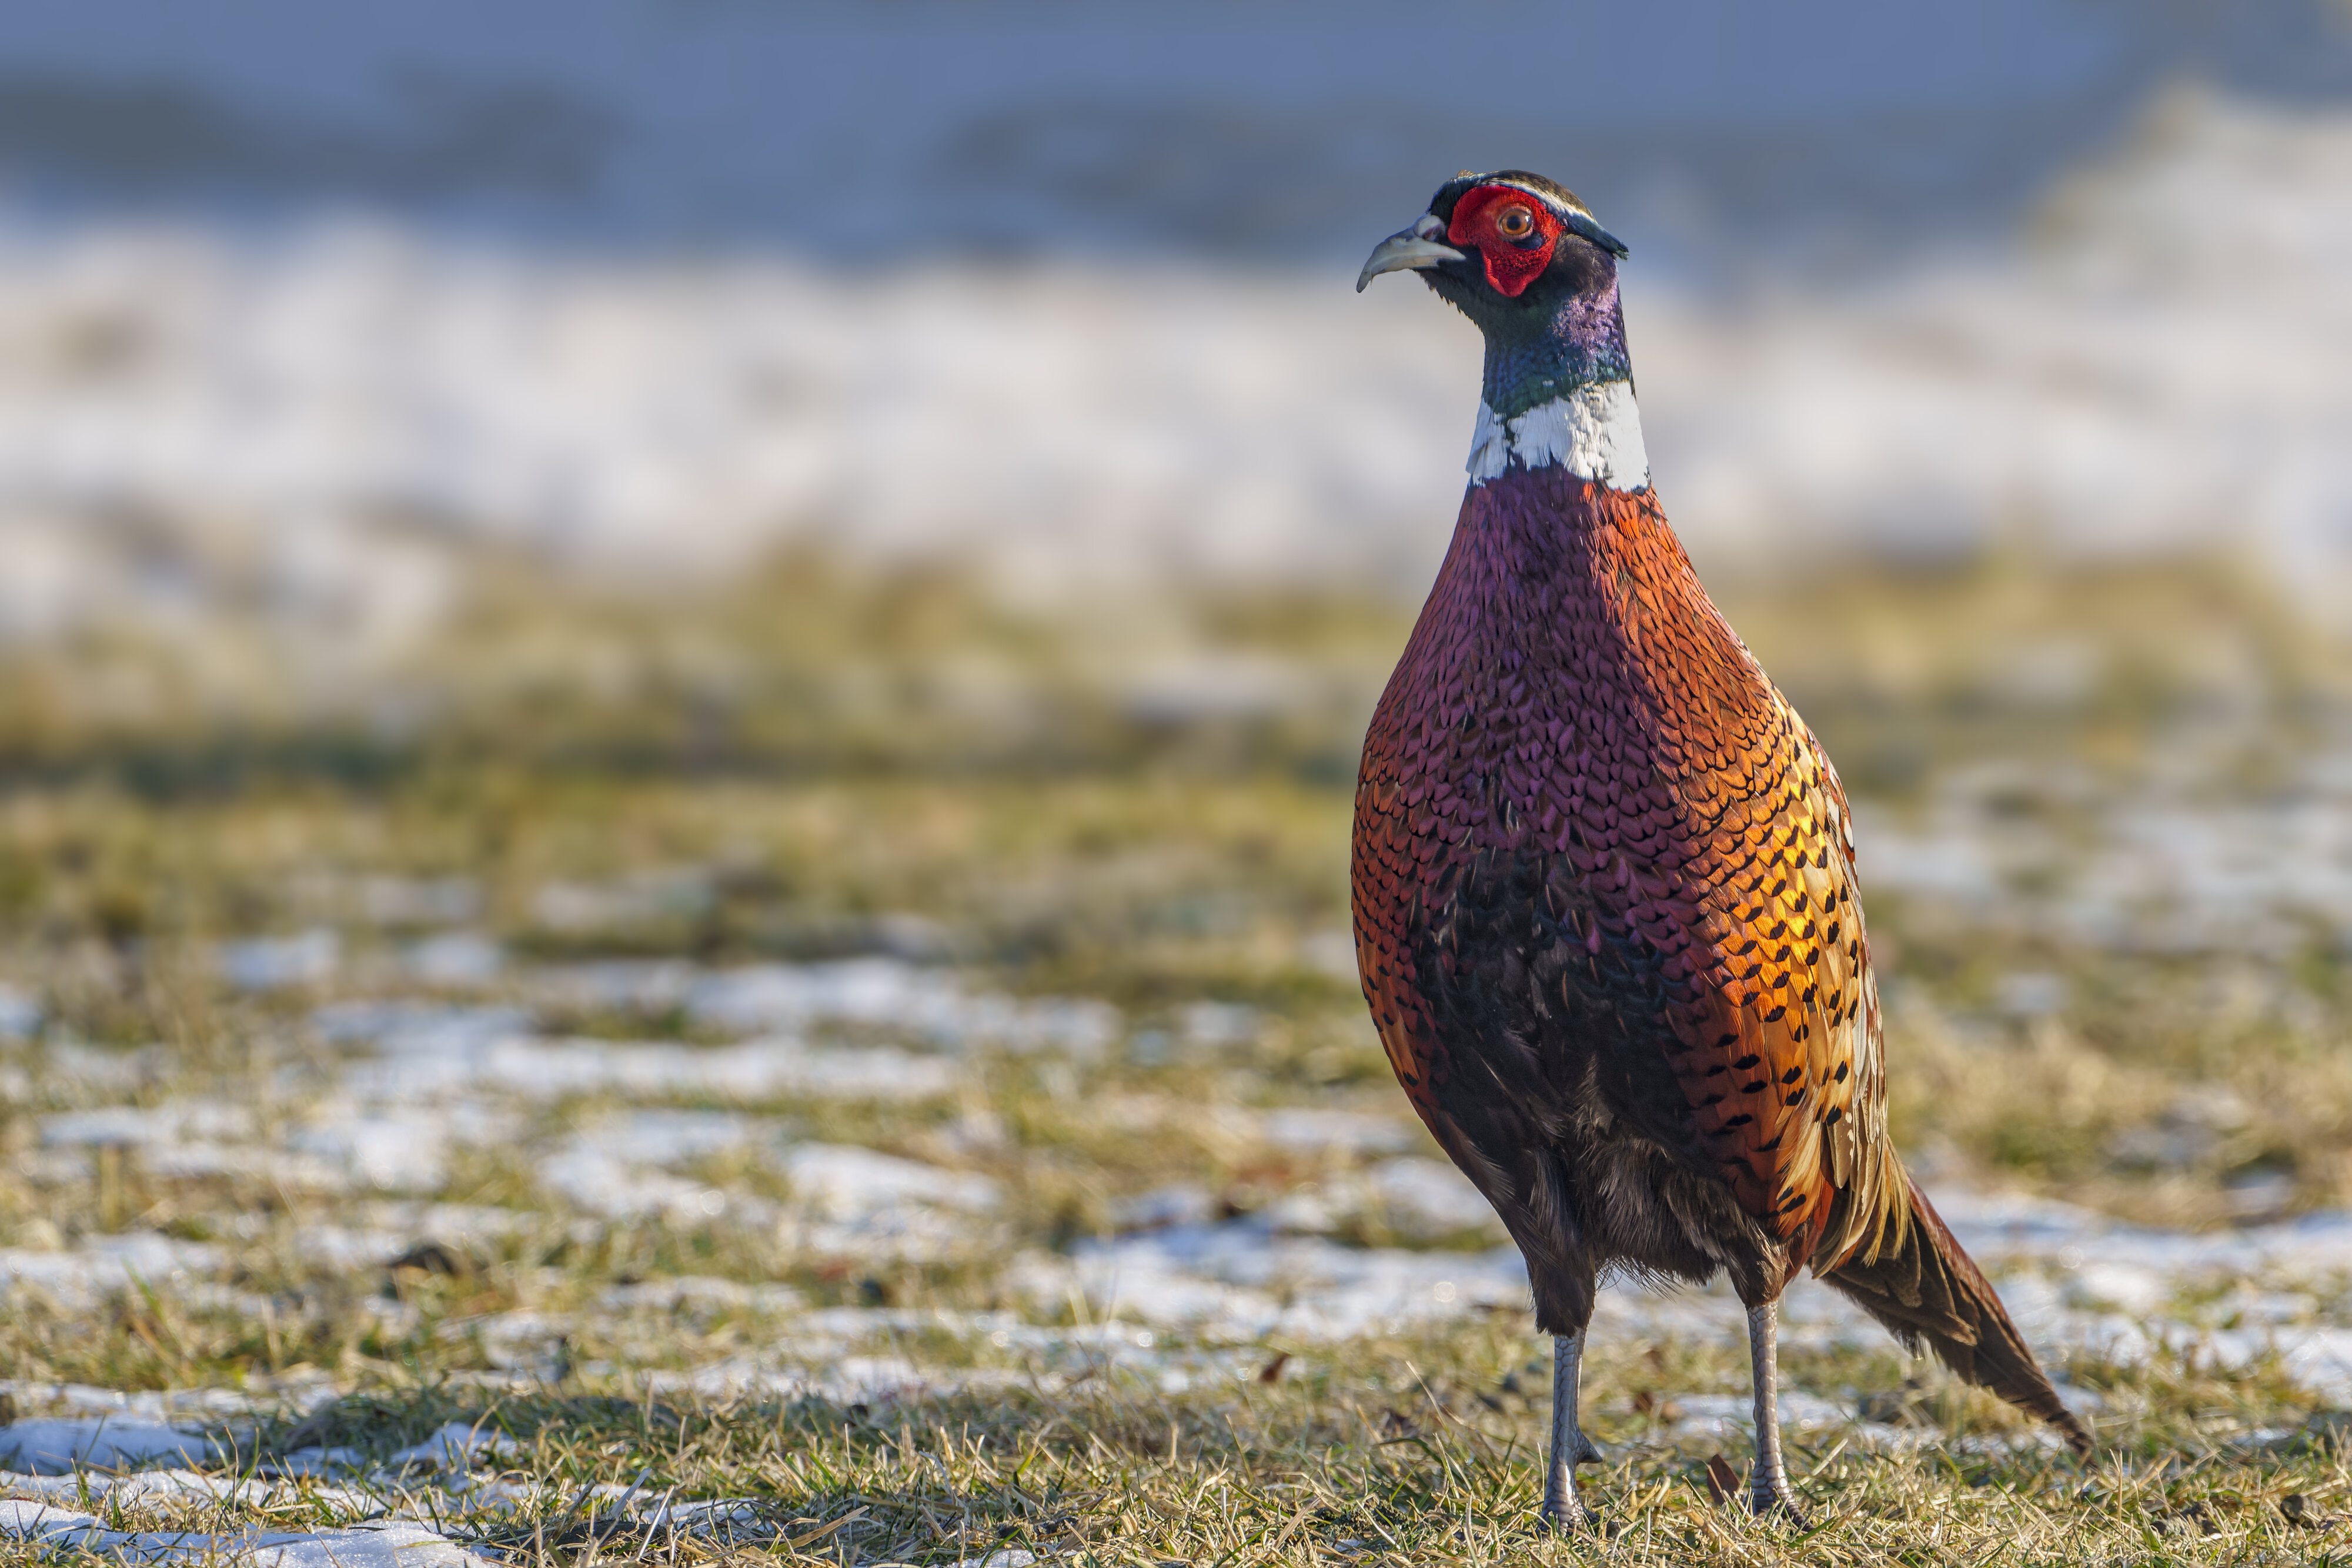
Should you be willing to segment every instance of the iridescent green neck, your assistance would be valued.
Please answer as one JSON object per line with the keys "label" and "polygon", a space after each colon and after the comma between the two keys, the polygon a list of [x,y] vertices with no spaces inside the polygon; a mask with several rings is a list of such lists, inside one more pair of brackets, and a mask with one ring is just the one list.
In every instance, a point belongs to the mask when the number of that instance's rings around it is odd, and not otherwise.
{"label": "iridescent green neck", "polygon": [[1507,419],[1598,382],[1632,380],[1618,287],[1612,276],[1600,290],[1566,296],[1556,312],[1524,328],[1488,328],[1482,400],[1499,418]]}

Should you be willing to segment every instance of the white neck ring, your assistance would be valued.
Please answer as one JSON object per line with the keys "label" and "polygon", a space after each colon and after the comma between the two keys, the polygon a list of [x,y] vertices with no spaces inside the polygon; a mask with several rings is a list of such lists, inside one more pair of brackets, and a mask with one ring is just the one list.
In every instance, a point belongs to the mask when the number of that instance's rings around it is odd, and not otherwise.
{"label": "white neck ring", "polygon": [[1514,460],[1528,470],[1558,465],[1576,476],[1618,490],[1641,490],[1650,486],[1650,470],[1632,383],[1625,379],[1581,384],[1560,396],[1506,421],[1482,401],[1467,468],[1473,485],[1483,484],[1503,474]]}

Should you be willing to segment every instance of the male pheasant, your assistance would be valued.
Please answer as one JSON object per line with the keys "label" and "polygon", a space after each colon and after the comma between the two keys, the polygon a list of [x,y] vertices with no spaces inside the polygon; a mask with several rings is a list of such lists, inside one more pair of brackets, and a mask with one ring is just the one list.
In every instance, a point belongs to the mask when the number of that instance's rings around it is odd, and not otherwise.
{"label": "male pheasant", "polygon": [[1447,557],[1368,730],[1352,831],[1352,907],[1361,982],[1392,1069],[1436,1139],[1495,1207],[1527,1260],[1538,1328],[1555,1336],[1556,1383],[1545,1517],[1559,1527],[1588,1522],[1572,1468],[1599,1457],[1577,1425],[1576,1379],[1600,1270],[1701,1283],[1724,1271],[1748,1310],[1758,1443],[1749,1499],[1757,1511],[1793,1511],[1775,1413],[1777,1299],[1805,1265],[1916,1348],[1924,1343],[1958,1374],[2048,1421],[2081,1451],[2088,1443],[1993,1292],[1902,1166],[1886,1132],[1880,1016],[1857,888],[1847,804],[1829,758],[1705,592],[1656,500],[1638,420],[1619,298],[1621,244],[1569,190],[1540,175],[1505,171],[1449,180],[1413,225],[1376,247],[1358,280],[1410,268],[1484,331],[1486,369],[1465,492]]}

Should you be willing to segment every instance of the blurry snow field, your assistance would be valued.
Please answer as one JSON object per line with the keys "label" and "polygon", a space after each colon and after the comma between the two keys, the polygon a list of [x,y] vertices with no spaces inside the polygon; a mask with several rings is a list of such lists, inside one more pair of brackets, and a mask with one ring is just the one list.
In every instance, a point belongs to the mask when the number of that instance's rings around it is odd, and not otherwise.
{"label": "blurry snow field", "polygon": [[[262,241],[159,229],[16,230],[0,240],[0,635],[38,641],[124,622],[182,636],[223,615],[258,615],[345,680],[409,645],[462,604],[478,547],[635,584],[708,579],[799,541],[875,559],[956,559],[1030,597],[1177,580],[1370,584],[1403,596],[1427,580],[1459,497],[1476,393],[1475,334],[1405,279],[1356,297],[1343,274],[1184,271],[1156,264],[987,267],[937,263],[858,278],[779,260],[585,262],[439,243],[385,228],[329,227]],[[2248,553],[2327,615],[2352,602],[2351,310],[2352,120],[2190,96],[2174,101],[2124,154],[2072,180],[2019,247],[1956,256],[1880,279],[1713,301],[1633,259],[1625,286],[1650,447],[1669,512],[1704,565],[1740,572],[1841,556],[1947,556],[2009,539],[2066,554]]]}

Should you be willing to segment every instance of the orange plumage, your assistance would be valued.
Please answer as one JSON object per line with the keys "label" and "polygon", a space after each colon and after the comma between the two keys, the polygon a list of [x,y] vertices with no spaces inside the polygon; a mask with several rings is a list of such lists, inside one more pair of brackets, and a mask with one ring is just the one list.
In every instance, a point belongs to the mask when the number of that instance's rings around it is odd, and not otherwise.
{"label": "orange plumage", "polygon": [[[1368,732],[1356,802],[1352,886],[1360,973],[1383,1045],[1401,1082],[1436,1138],[1494,1204],[1528,1259],[1539,1325],[1580,1345],[1597,1276],[1610,1267],[1699,1281],[1724,1271],[1759,1319],[1759,1401],[1769,1382],[1771,1302],[1807,1263],[1906,1337],[2086,1442],[1985,1282],[1906,1175],[1886,1134],[1883,1041],[1845,796],[1826,753],[1713,604],[1667,522],[1642,457],[1617,298],[1614,243],[1559,186],[1508,172],[1450,182],[1423,221],[1377,251],[1365,274],[1412,267],[1486,329],[1486,406],[1452,546]],[[1515,246],[1500,290],[1478,247]],[[1758,1492],[1781,1501],[1776,1435]],[[1512,218],[1514,206],[1540,203],[1547,222]]]}

